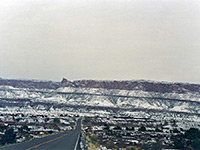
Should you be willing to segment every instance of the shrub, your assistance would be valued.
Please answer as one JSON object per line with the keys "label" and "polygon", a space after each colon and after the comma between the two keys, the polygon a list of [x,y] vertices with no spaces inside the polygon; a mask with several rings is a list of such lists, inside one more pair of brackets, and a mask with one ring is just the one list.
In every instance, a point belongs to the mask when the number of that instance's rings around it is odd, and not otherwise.
{"label": "shrub", "polygon": [[111,149],[115,147],[115,146],[114,142],[110,141],[109,140],[106,144],[106,147],[109,149]]}
{"label": "shrub", "polygon": [[91,136],[90,138],[92,143],[95,144],[97,141],[98,137],[96,136]]}
{"label": "shrub", "polygon": [[60,119],[58,118],[54,118],[53,121],[55,124],[60,123]]}
{"label": "shrub", "polygon": [[8,129],[5,131],[5,133],[2,138],[1,141],[2,144],[11,143],[15,143],[16,141],[16,134],[14,133],[14,129],[12,128]]}
{"label": "shrub", "polygon": [[146,131],[146,129],[143,125],[142,127],[137,130],[139,131]]}

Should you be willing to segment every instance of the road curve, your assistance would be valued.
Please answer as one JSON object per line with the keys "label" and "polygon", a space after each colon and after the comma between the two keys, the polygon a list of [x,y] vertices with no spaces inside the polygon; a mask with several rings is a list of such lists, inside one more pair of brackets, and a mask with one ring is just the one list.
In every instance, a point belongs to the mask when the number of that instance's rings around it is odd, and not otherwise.
{"label": "road curve", "polygon": [[81,126],[81,122],[80,118],[77,122],[77,124],[76,129],[72,131],[68,131],[52,135],[47,136],[42,138],[34,139],[30,141],[19,143],[14,144],[5,146],[0,148],[0,150],[80,150],[80,146],[79,142],[80,140]]}

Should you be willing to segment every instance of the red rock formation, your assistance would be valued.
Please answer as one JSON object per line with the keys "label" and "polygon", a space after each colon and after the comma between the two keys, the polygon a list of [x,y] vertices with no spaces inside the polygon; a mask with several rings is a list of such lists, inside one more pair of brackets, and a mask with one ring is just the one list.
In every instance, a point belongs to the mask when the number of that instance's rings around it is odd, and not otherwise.
{"label": "red rock formation", "polygon": [[172,83],[156,82],[139,80],[137,81],[104,81],[86,80],[82,80],[74,81],[72,82],[66,79],[63,79],[61,83],[61,86],[64,87],[72,87],[91,88],[100,88],[111,89],[130,90],[140,90],[152,92],[168,93],[171,92],[182,93],[186,93],[187,91],[194,92],[200,92],[200,85],[196,84],[192,84],[176,83]]}

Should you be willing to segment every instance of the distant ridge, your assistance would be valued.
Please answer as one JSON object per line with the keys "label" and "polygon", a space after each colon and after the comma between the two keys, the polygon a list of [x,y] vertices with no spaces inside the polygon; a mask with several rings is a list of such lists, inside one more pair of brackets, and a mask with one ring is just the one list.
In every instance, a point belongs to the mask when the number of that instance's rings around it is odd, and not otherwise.
{"label": "distant ridge", "polygon": [[11,86],[17,88],[29,88],[44,89],[56,89],[60,87],[60,83],[58,82],[47,81],[31,80],[25,80],[9,79],[0,79],[0,85],[9,86]]}
{"label": "distant ridge", "polygon": [[89,80],[84,80],[70,81],[64,78],[63,79],[61,82],[61,87],[66,87],[93,88],[100,88],[111,89],[130,90],[141,90],[151,92],[169,93],[172,92],[178,93],[195,92],[200,92],[200,85],[198,84],[180,83],[173,83],[161,82],[147,81],[143,80],[127,81],[107,81]]}
{"label": "distant ridge", "polygon": [[61,82],[48,81],[32,80],[24,80],[8,79],[4,79],[0,78],[0,85],[16,87],[17,88],[26,88],[47,89],[57,89],[61,87],[65,87],[84,88],[96,88],[109,89],[130,90],[141,90],[151,92],[170,93],[172,92],[182,94],[180,93],[193,92],[191,93],[196,92],[200,93],[200,84],[181,83],[159,82],[142,80],[118,81],[114,80],[114,81],[105,80],[107,81],[93,80],[81,80],[71,81],[64,78],[63,78]]}

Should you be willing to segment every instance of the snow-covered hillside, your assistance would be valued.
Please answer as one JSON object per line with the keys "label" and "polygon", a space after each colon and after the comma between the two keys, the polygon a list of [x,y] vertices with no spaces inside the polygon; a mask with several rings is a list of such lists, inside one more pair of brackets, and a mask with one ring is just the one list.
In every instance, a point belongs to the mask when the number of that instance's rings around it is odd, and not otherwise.
{"label": "snow-covered hillside", "polygon": [[92,88],[85,88],[65,87],[61,87],[55,90],[49,89],[36,89],[20,88],[16,88],[9,86],[0,86],[0,93],[1,103],[14,103],[16,104],[24,102],[28,106],[34,103],[38,103],[59,104],[65,104],[83,106],[95,106],[120,108],[139,109],[147,109],[171,111],[193,113],[200,113],[200,95],[198,92],[176,93],[169,93],[149,92],[141,90],[126,90],[114,89]]}
{"label": "snow-covered hillside", "polygon": [[96,116],[96,115],[109,117],[110,116],[130,116],[136,118],[146,118],[160,121],[167,120],[170,122],[176,120],[177,124],[184,129],[188,129],[191,127],[195,127],[199,128],[200,122],[200,85],[177,83],[164,83],[148,81],[76,81],[72,82],[64,80],[62,83],[47,81],[49,82],[31,81],[0,80],[0,114],[13,114],[20,113],[37,115],[42,114],[49,116],[57,116],[65,114],[74,114],[92,116]]}

